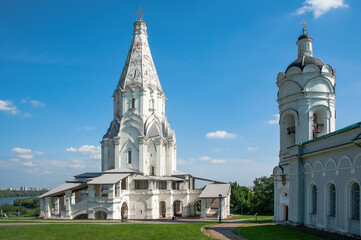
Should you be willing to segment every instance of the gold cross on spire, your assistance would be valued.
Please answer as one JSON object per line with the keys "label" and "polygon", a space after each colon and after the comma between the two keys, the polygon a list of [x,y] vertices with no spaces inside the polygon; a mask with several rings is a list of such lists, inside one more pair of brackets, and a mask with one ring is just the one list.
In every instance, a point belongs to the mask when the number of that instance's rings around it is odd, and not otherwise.
{"label": "gold cross on spire", "polygon": [[140,8],[139,12],[137,12],[135,13],[139,15],[139,20],[141,20],[142,15],[143,15],[147,12],[142,12],[141,9],[142,11],[141,6],[140,4]]}
{"label": "gold cross on spire", "polygon": [[303,30],[303,34],[307,33],[306,32],[306,26],[309,24],[304,20],[299,24],[301,24],[303,29],[301,30]]}

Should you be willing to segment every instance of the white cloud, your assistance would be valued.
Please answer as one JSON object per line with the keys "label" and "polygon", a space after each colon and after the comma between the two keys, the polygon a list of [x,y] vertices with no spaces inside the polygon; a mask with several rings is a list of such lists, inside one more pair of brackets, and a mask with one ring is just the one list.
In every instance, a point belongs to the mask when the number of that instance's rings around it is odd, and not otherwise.
{"label": "white cloud", "polygon": [[214,159],[212,159],[212,163],[219,164],[221,164],[226,163],[226,160]]}
{"label": "white cloud", "polygon": [[211,160],[211,158],[207,156],[202,156],[204,157],[200,157],[200,160],[205,160],[206,161]]}
{"label": "white cloud", "polygon": [[69,167],[74,168],[85,168],[86,166],[84,162],[85,161],[79,160],[73,160],[71,164],[70,163]]}
{"label": "white cloud", "polygon": [[267,123],[272,124],[279,124],[280,115],[278,114],[273,114],[272,116],[276,118],[277,119],[274,119],[267,121]]}
{"label": "white cloud", "polygon": [[44,175],[48,175],[52,174],[52,172],[47,170],[44,170],[44,171],[40,173]]}
{"label": "white cloud", "polygon": [[232,139],[237,137],[237,135],[232,133],[229,133],[225,131],[218,131],[214,132],[211,132],[206,134],[206,137],[210,139],[220,138],[222,139],[227,138]]}
{"label": "white cloud", "polygon": [[180,165],[185,165],[186,163],[186,161],[179,159],[177,159],[177,164]]}
{"label": "white cloud", "polygon": [[31,100],[29,101],[33,107],[45,107],[45,104],[39,101],[35,100]]}
{"label": "white cloud", "polygon": [[45,153],[43,152],[37,151],[33,152],[38,155],[43,155]]}
{"label": "white cloud", "polygon": [[18,162],[20,160],[16,158],[12,158],[7,161],[14,162]]}
{"label": "white cloud", "polygon": [[25,117],[32,117],[32,114],[31,114],[27,112],[22,115]]}
{"label": "white cloud", "polygon": [[28,167],[32,167],[37,166],[32,162],[26,162],[24,163],[23,164],[23,165]]}
{"label": "white cloud", "polygon": [[28,149],[16,147],[17,148],[12,148],[12,153],[19,154],[31,154],[31,149]]}
{"label": "white cloud", "polygon": [[17,114],[21,112],[17,109],[17,107],[13,105],[13,103],[9,100],[4,100],[6,101],[0,100],[0,111],[4,111],[9,113],[12,114]]}
{"label": "white cloud", "polygon": [[91,145],[84,145],[79,148],[70,147],[64,150],[67,152],[77,152],[81,153],[85,155],[90,155],[90,159],[101,159],[101,154],[100,156],[101,151],[101,147],[99,145],[98,147]]}
{"label": "white cloud", "polygon": [[249,147],[248,146],[247,151],[257,151],[258,149],[258,147]]}
{"label": "white cloud", "polygon": [[32,159],[35,157],[31,154],[21,154],[16,156],[19,158],[24,159]]}
{"label": "white cloud", "polygon": [[344,0],[305,0],[303,4],[304,6],[298,9],[297,9],[296,13],[297,15],[301,15],[307,12],[313,12],[314,15],[316,19],[327,12],[331,10],[331,9],[344,8],[348,7],[348,5],[344,3]]}

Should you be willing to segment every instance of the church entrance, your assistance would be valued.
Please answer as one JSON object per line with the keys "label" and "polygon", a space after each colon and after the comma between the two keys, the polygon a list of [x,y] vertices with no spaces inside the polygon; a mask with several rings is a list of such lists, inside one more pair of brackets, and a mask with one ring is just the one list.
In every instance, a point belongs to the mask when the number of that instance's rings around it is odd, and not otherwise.
{"label": "church entrance", "polygon": [[98,211],[94,214],[94,218],[97,219],[107,219],[107,213],[103,211]]}
{"label": "church entrance", "polygon": [[122,205],[121,210],[121,219],[126,221],[128,218],[128,209],[127,204],[125,201]]}
{"label": "church entrance", "polygon": [[288,221],[288,205],[284,205],[284,221]]}
{"label": "church entrance", "polygon": [[201,200],[199,200],[195,202],[194,207],[194,216],[200,216],[201,214]]}
{"label": "church entrance", "polygon": [[160,218],[165,218],[166,216],[166,205],[164,201],[160,201],[162,202],[159,202],[159,214]]}
{"label": "church entrance", "polygon": [[173,210],[174,216],[178,216],[181,217],[182,215],[182,202],[178,200],[174,202],[173,205]]}

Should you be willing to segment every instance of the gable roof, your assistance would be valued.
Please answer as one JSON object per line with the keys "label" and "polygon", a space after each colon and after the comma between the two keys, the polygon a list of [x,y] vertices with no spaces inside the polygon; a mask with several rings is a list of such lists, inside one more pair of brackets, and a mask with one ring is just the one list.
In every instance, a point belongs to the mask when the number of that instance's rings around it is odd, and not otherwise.
{"label": "gable roof", "polygon": [[199,196],[199,198],[219,198],[219,194],[221,194],[223,198],[228,196],[230,193],[231,189],[231,185],[229,183],[227,184],[208,184],[206,187]]}

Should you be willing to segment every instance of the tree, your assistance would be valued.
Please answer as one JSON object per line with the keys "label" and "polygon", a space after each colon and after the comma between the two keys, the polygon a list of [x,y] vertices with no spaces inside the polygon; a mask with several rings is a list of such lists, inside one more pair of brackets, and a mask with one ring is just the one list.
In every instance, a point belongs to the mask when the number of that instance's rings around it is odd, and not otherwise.
{"label": "tree", "polygon": [[252,194],[249,188],[243,186],[239,186],[237,182],[232,183],[231,181],[231,198],[230,202],[231,212],[235,214],[248,214],[251,208],[250,207],[251,202],[250,201]]}
{"label": "tree", "polygon": [[253,183],[254,183],[253,192],[254,194],[251,200],[251,210],[253,213],[266,214],[273,214],[274,206],[274,179],[271,175],[270,177],[262,176],[264,177],[257,178],[255,179]]}

